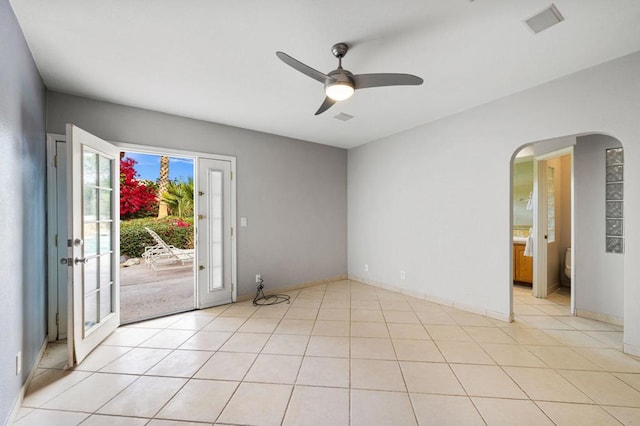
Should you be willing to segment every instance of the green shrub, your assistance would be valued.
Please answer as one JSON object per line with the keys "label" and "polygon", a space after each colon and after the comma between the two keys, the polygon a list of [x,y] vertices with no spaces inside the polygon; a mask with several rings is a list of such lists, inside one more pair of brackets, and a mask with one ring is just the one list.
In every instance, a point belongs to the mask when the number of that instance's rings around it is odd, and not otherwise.
{"label": "green shrub", "polygon": [[172,245],[178,248],[185,249],[194,248],[194,237],[193,218],[182,219],[173,217],[167,217],[162,219],[152,218],[145,218],[120,221],[120,255],[125,255],[129,257],[140,257],[144,252],[145,246],[150,246],[155,245],[153,238],[143,227],[147,227],[156,232],[168,245]]}

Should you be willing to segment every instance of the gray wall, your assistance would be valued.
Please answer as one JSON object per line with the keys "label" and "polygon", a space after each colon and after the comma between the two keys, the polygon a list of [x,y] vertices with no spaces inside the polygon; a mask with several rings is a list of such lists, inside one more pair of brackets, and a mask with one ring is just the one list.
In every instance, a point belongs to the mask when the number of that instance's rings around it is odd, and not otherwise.
{"label": "gray wall", "polygon": [[[3,330],[0,336],[0,424],[6,423],[24,382],[45,339],[46,329],[45,185],[45,89],[8,1],[0,0],[0,95],[0,181],[2,185],[0,200],[0,236],[3,246],[3,254],[0,258],[0,302],[0,322]],[[23,372],[19,377],[15,373],[15,356],[21,350],[23,359]]]}
{"label": "gray wall", "polygon": [[66,123],[72,123],[106,140],[233,156],[237,157],[237,216],[248,217],[248,228],[238,228],[238,296],[255,293],[255,274],[261,273],[267,289],[283,287],[330,278],[346,274],[347,197],[346,192],[347,155],[346,150],[238,128],[57,93],[49,92],[47,98],[47,132],[64,133]]}
{"label": "gray wall", "polygon": [[[624,255],[620,254],[605,253],[605,149],[622,146],[618,140],[604,135],[591,135],[577,138],[574,163],[575,194],[575,233],[576,245],[575,251],[576,297],[576,309],[607,315],[622,319],[624,315]],[[630,218],[625,217],[625,222]]]}

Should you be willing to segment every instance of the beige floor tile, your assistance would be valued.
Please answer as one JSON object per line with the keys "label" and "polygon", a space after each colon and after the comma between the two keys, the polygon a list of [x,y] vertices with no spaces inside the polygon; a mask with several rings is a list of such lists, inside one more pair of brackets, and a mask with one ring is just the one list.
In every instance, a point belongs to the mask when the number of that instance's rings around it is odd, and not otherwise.
{"label": "beige floor tile", "polygon": [[351,426],[392,425],[417,425],[409,397],[407,393],[382,391],[363,390],[353,389],[351,392]]}
{"label": "beige floor tile", "polygon": [[520,315],[546,315],[544,312],[531,305],[519,304],[514,303],[513,309],[515,314]]}
{"label": "beige floor tile", "polygon": [[82,371],[60,370],[44,369],[42,373],[33,378],[24,398],[22,405],[25,407],[39,407],[50,400],[71,388],[73,386],[91,376],[91,373]]}
{"label": "beige floor tile", "polygon": [[219,315],[221,317],[227,317],[248,318],[254,314],[258,309],[258,307],[251,306],[249,305],[233,304]]}
{"label": "beige floor tile", "polygon": [[350,354],[350,339],[347,337],[319,336],[311,336],[306,352],[306,356],[334,357],[349,358]]}
{"label": "beige floor tile", "polygon": [[174,329],[191,330],[195,331],[200,330],[212,321],[214,317],[207,315],[186,315],[177,321],[170,324],[167,328],[170,329]]}
{"label": "beige floor tile", "polygon": [[195,331],[191,330],[173,329],[162,330],[139,345],[139,347],[156,348],[161,348],[174,349],[180,346],[195,334]]}
{"label": "beige floor tile", "polygon": [[186,379],[159,377],[141,377],[105,405],[97,411],[102,414],[121,415],[135,417],[153,417],[182,387],[186,383]]}
{"label": "beige floor tile", "polygon": [[162,419],[178,419],[186,421],[213,423],[219,416],[225,406],[238,386],[236,382],[208,380],[198,380],[192,379],[165,405],[156,417]]}
{"label": "beige floor tile", "polygon": [[616,373],[614,375],[622,380],[637,390],[640,391],[640,374],[624,373]]}
{"label": "beige floor tile", "polygon": [[464,390],[448,364],[440,363],[414,362],[399,362],[409,392],[414,393],[426,393],[456,395],[466,395]]}
{"label": "beige floor tile", "polygon": [[517,342],[501,329],[497,327],[484,327],[468,326],[464,326],[463,328],[467,334],[471,336],[472,339],[479,343],[493,343],[514,344]]}
{"label": "beige floor tile", "polygon": [[237,390],[218,419],[220,423],[244,424],[249,425],[280,425],[284,417],[285,412],[292,390],[292,385],[285,385],[254,383],[241,383]]}
{"label": "beige floor tile", "polygon": [[606,371],[615,372],[640,373],[640,362],[630,356],[615,349],[607,348],[572,348],[577,352]]}
{"label": "beige floor tile", "polygon": [[495,363],[480,346],[479,344],[471,342],[460,342],[438,341],[436,343],[446,360],[451,363],[483,364],[490,365]]}
{"label": "beige floor tile", "polygon": [[451,364],[450,366],[466,391],[468,395],[473,396],[518,399],[527,399],[527,397],[513,380],[498,366],[455,364]]}
{"label": "beige floor tile", "polygon": [[280,319],[284,317],[288,311],[290,305],[285,303],[275,305],[262,307],[253,314],[251,318],[259,318],[276,319]]}
{"label": "beige floor tile", "polygon": [[622,407],[617,407],[607,406],[603,408],[606,410],[626,426],[634,426],[640,425],[640,408]]}
{"label": "beige floor tile", "polygon": [[617,420],[603,409],[596,405],[575,404],[554,402],[538,402],[538,405],[557,426],[573,426],[577,425],[584,426],[619,426],[620,424]]}
{"label": "beige floor tile", "polygon": [[351,312],[349,309],[333,308],[320,308],[317,318],[319,320],[332,320],[349,321],[351,318]]}
{"label": "beige floor tile", "polygon": [[592,403],[593,401],[563,377],[555,371],[550,369],[515,367],[504,367],[504,369],[512,378],[528,395],[531,399],[539,401],[571,402],[576,403]]}
{"label": "beige floor tile", "polygon": [[623,381],[609,373],[603,372],[577,371],[561,370],[560,373],[582,391],[597,403],[603,405],[623,406],[634,407],[640,407],[640,392],[634,389]]}
{"label": "beige floor tile", "polygon": [[77,371],[97,371],[103,368],[107,365],[126,353],[131,350],[131,347],[117,346],[98,346],[95,350],[88,355],[79,365],[73,369]]}
{"label": "beige floor tile", "polygon": [[44,425],[51,426],[61,426],[78,425],[90,415],[86,413],[68,412],[63,411],[41,410],[34,410],[14,423],[15,426],[40,426]]}
{"label": "beige floor tile", "polygon": [[344,337],[348,337],[350,334],[350,321],[337,321],[317,320],[311,334],[315,336],[325,336]]}
{"label": "beige floor tile", "polygon": [[146,372],[146,375],[153,376],[182,377],[192,377],[206,362],[213,354],[213,352],[196,350],[175,350],[157,364],[152,368]]}
{"label": "beige floor tile", "polygon": [[611,331],[612,332],[604,331],[585,331],[586,334],[605,344],[607,347],[614,348],[622,350],[623,346],[623,333],[619,332]]}
{"label": "beige floor tile", "polygon": [[354,299],[354,295],[352,295],[351,306],[352,310],[356,309],[361,310],[381,310],[381,306],[378,300],[376,295],[370,295],[365,299],[363,298],[359,300],[358,299]]}
{"label": "beige floor tile", "polygon": [[[206,425],[209,426],[209,423],[193,422],[189,422],[173,420],[157,419],[153,419],[145,426],[202,426]],[[223,425],[219,423],[215,423],[215,425]]]}
{"label": "beige floor tile", "polygon": [[132,328],[130,327],[123,327],[115,330],[101,345],[124,346],[131,346],[129,347],[137,346],[160,331],[160,329]]}
{"label": "beige floor tile", "polygon": [[100,370],[101,372],[127,374],[143,374],[150,369],[168,355],[172,351],[168,349],[138,348],[134,348],[117,359],[110,363]]}
{"label": "beige floor tile", "polygon": [[313,320],[287,319],[283,319],[278,326],[275,331],[275,333],[280,334],[290,334],[307,335],[311,334],[314,324]]}
{"label": "beige floor tile", "polygon": [[444,426],[454,425],[481,426],[485,425],[484,421],[469,398],[465,396],[435,395],[411,393],[410,396],[419,424],[423,425]]}
{"label": "beige floor tile", "polygon": [[421,322],[421,323],[425,324],[440,325],[457,325],[454,319],[447,313],[439,310],[440,311],[435,311],[417,312],[416,314]]}
{"label": "beige floor tile", "polygon": [[299,295],[291,305],[290,308],[318,309],[319,309],[322,302],[322,295],[318,298],[311,298],[303,297]]}
{"label": "beige floor tile", "polygon": [[136,418],[130,417],[116,416],[93,414],[86,420],[82,422],[82,426],[142,426],[147,425],[148,419]]}
{"label": "beige floor tile", "polygon": [[487,317],[480,315],[456,310],[450,314],[453,319],[461,326],[468,326],[489,327],[493,325]]}
{"label": "beige floor tile", "polygon": [[188,340],[180,346],[180,349],[191,350],[216,351],[232,336],[232,332],[212,331],[199,331]]}
{"label": "beige floor tile", "polygon": [[602,369],[585,358],[572,349],[567,347],[547,346],[535,346],[527,346],[525,347],[548,365],[553,368],[584,370],[600,370]]}
{"label": "beige floor tile", "polygon": [[351,388],[356,389],[385,390],[406,392],[406,388],[400,367],[397,361],[383,360],[353,359],[351,362]]}
{"label": "beige floor tile", "polygon": [[379,300],[381,308],[385,311],[389,310],[390,311],[401,311],[412,312],[411,307],[406,300],[400,300],[396,299],[397,295],[391,295],[391,297],[387,296],[381,297],[379,294]]}
{"label": "beige floor tile", "polygon": [[238,329],[238,332],[255,333],[266,333],[271,334],[275,330],[281,320],[277,319],[255,318],[251,317]]}
{"label": "beige floor tile", "polygon": [[472,401],[488,425],[503,426],[511,426],[515,424],[519,426],[534,426],[553,425],[553,423],[532,401],[526,400],[519,400],[473,397]]}
{"label": "beige floor tile", "polygon": [[455,325],[424,325],[427,331],[433,340],[438,341],[449,341],[472,342],[472,338],[468,335],[461,326]]}
{"label": "beige floor tile", "polygon": [[547,367],[544,363],[530,351],[520,345],[514,344],[481,343],[480,345],[491,357],[498,365],[505,366],[538,367]]}
{"label": "beige floor tile", "polygon": [[396,356],[391,339],[379,338],[367,338],[351,337],[351,358],[358,359],[378,359],[395,360]]}
{"label": "beige floor tile", "polygon": [[217,317],[205,326],[202,331],[229,332],[234,332],[238,330],[246,320],[246,318],[226,317]]}
{"label": "beige floor tile", "polygon": [[378,309],[351,309],[351,321],[370,322],[385,322],[385,319],[382,313],[382,310]]}
{"label": "beige floor tile", "polygon": [[350,300],[347,298],[329,298],[325,297],[322,302],[320,306],[323,309],[350,309]]}
{"label": "beige floor tile", "polygon": [[543,330],[574,330],[573,327],[557,319],[550,316],[526,315],[519,315],[516,320],[522,321],[526,323],[535,328]]}
{"label": "beige floor tile", "polygon": [[429,340],[431,339],[429,335],[426,331],[423,325],[419,324],[395,323],[387,323],[388,328],[390,336],[394,339],[416,339]]}
{"label": "beige floor tile", "polygon": [[349,388],[350,380],[350,368],[348,359],[337,358],[313,357],[307,356],[303,359],[296,383],[302,385],[341,387]]}
{"label": "beige floor tile", "polygon": [[284,318],[289,319],[315,320],[317,318],[319,310],[318,308],[301,308],[291,307],[284,316]]}
{"label": "beige floor tile", "polygon": [[558,316],[569,316],[570,314],[569,306],[550,305],[538,305],[535,307],[547,315]]}
{"label": "beige floor tile", "polygon": [[261,353],[291,355],[304,355],[310,336],[302,335],[272,334]]}
{"label": "beige floor tile", "polygon": [[386,323],[374,322],[351,322],[351,337],[363,337],[384,338],[388,338],[389,334]]}
{"label": "beige floor tile", "polygon": [[45,404],[41,407],[48,409],[72,411],[94,412],[137,379],[137,376],[129,375],[93,373],[94,374],[62,393]]}
{"label": "beige floor tile", "polygon": [[302,361],[302,356],[281,355],[261,354],[257,358],[248,372],[244,379],[245,382],[255,382],[284,384],[294,384]]}
{"label": "beige floor tile", "polygon": [[444,358],[433,341],[429,340],[399,339],[394,339],[392,340],[398,360],[409,361],[445,362]]}
{"label": "beige floor tile", "polygon": [[410,311],[402,311],[388,310],[384,309],[383,312],[385,319],[387,323],[394,323],[417,324],[421,323],[419,319],[414,312]]}
{"label": "beige floor tile", "polygon": [[520,344],[529,345],[548,346],[559,345],[560,343],[543,331],[529,328],[524,328],[517,326],[518,327],[508,328],[502,330],[516,340]]}
{"label": "beige floor tile", "polygon": [[616,326],[602,322],[591,320],[590,319],[573,316],[565,316],[561,317],[556,318],[578,330],[589,331],[616,331]]}
{"label": "beige floor tile", "polygon": [[68,358],[67,349],[67,345],[65,341],[60,342],[53,342],[47,346],[38,367],[45,369],[62,369],[66,365]]}
{"label": "beige floor tile", "polygon": [[349,425],[349,389],[344,389],[302,386],[296,386],[294,390],[286,412],[283,425],[286,426],[313,426],[336,425]]}
{"label": "beige floor tile", "polygon": [[607,345],[593,338],[582,331],[576,330],[547,330],[546,333],[563,344],[574,347],[584,347],[603,348],[607,346]]}
{"label": "beige floor tile", "polygon": [[270,334],[254,333],[243,333],[237,332],[227,340],[225,344],[219,349],[220,351],[229,352],[258,353],[260,352],[270,338]]}
{"label": "beige floor tile", "polygon": [[200,368],[193,378],[204,379],[229,380],[238,381],[242,380],[256,359],[257,355],[252,353],[217,352]]}

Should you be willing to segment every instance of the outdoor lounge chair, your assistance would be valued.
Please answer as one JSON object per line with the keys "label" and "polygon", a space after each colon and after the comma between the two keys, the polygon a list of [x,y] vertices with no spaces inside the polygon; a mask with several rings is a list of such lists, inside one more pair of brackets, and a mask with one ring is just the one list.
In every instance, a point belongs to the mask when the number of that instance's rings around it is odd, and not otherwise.
{"label": "outdoor lounge chair", "polygon": [[159,235],[146,226],[144,229],[150,234],[156,243],[154,246],[146,246],[142,256],[148,265],[152,267],[156,272],[160,269],[165,269],[185,267],[191,265],[194,259],[194,249],[179,249],[166,243]]}

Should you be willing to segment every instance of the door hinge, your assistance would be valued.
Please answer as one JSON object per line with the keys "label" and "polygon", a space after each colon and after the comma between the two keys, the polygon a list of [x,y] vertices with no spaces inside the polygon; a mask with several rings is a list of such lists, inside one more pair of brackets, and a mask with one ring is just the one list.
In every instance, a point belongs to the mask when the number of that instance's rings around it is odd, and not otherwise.
{"label": "door hinge", "polygon": [[59,313],[56,313],[56,316],[55,321],[57,327],[59,324]]}
{"label": "door hinge", "polygon": [[54,168],[57,168],[58,166],[58,155],[56,155],[58,154],[54,155]]}
{"label": "door hinge", "polygon": [[58,236],[56,233],[55,237],[55,241],[54,242],[56,248],[58,245]]}
{"label": "door hinge", "polygon": [[234,234],[234,229],[235,228],[231,227],[231,236],[235,235]]}
{"label": "door hinge", "polygon": [[233,177],[233,173],[234,172],[230,171],[230,178],[232,181]]}

